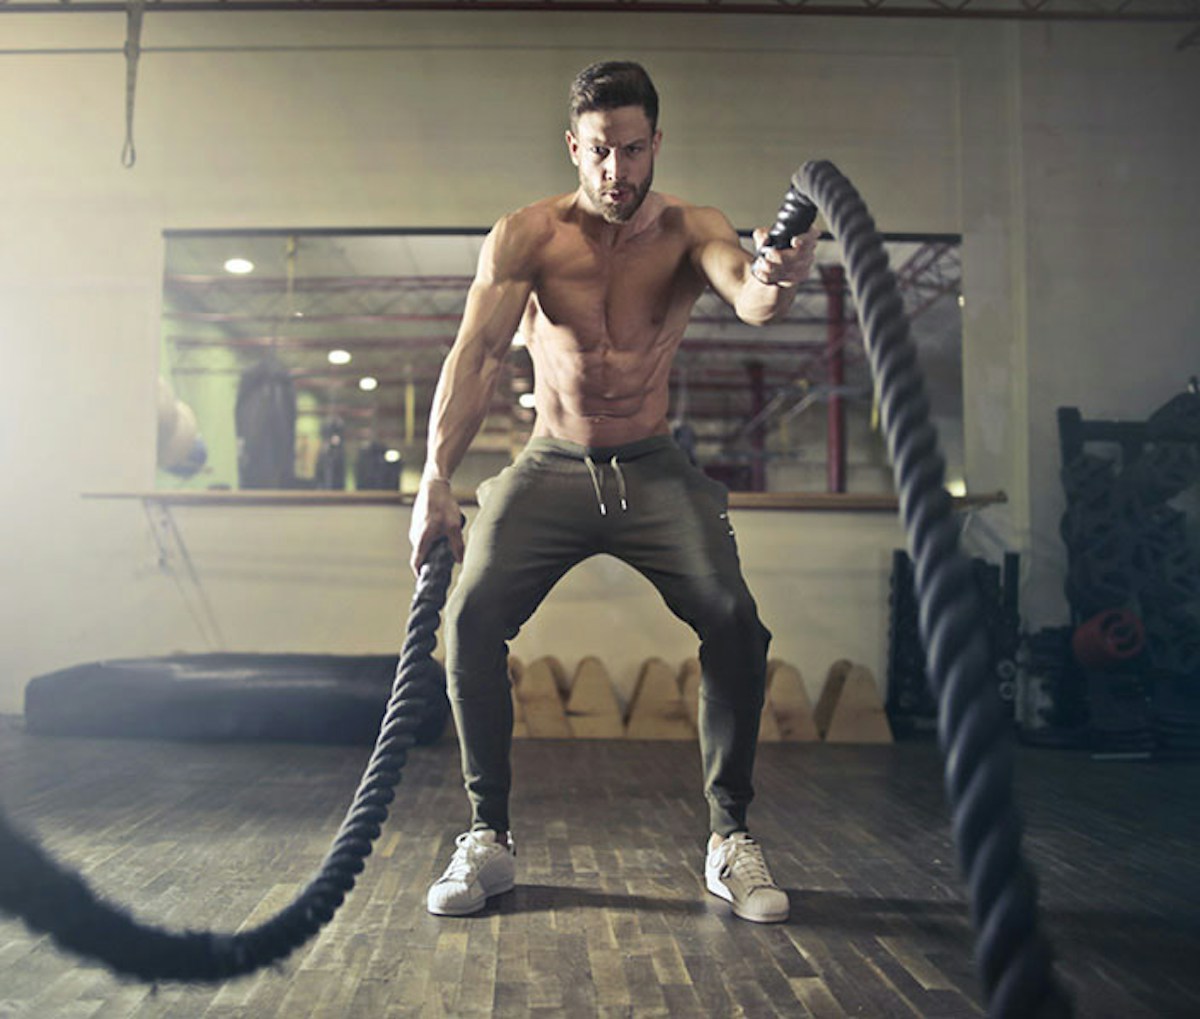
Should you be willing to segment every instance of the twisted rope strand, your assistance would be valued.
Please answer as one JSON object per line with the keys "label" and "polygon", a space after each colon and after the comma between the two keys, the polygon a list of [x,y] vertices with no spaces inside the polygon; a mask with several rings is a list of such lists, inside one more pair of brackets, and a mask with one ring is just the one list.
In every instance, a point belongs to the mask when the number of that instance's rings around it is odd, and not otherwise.
{"label": "twisted rope strand", "polygon": [[931,690],[939,700],[939,739],[945,763],[945,785],[953,816],[953,830],[970,896],[979,972],[990,1014],[997,1019],[1070,1016],[1070,1001],[1053,976],[1050,948],[1038,929],[1036,882],[1020,851],[1021,827],[1013,799],[1013,751],[997,692],[989,681],[989,659],[982,616],[969,563],[959,551],[951,501],[943,485],[945,467],[903,305],[880,238],[861,198],[832,163],[808,162],[795,174],[785,205],[794,203],[794,190],[810,198],[824,216],[841,248],[863,327],[864,343],[880,391],[880,410],[912,558]]}
{"label": "twisted rope strand", "polygon": [[285,958],[327,924],[352,890],[384,822],[417,728],[439,692],[440,672],[431,657],[454,561],[445,540],[435,546],[418,577],[394,684],[377,740],[349,809],[318,871],[294,901],[257,927],[234,935],[207,931],[171,931],[135,920],[124,908],[99,899],[80,876],[58,864],[30,838],[17,831],[0,811],[0,908],[22,918],[31,929],[50,934],[61,947],[99,961],[115,971],[147,981],[218,981],[246,974]]}

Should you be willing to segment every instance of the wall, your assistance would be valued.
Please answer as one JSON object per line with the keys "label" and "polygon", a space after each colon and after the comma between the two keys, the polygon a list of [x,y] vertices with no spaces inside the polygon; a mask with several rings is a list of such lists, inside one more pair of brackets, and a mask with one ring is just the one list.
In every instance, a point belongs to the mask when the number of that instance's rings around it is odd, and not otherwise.
{"label": "wall", "polygon": [[1078,406],[1086,417],[1143,419],[1181,390],[1199,367],[1200,300],[1192,279],[1200,211],[1192,170],[1200,156],[1200,66],[1196,51],[1177,51],[1178,27],[1024,25],[997,32],[971,27],[962,32],[959,82],[964,284],[964,385],[968,482],[973,490],[1005,489],[1011,498],[1005,512],[992,514],[971,531],[970,546],[993,557],[1006,546],[1023,552],[1022,610],[1028,629],[1069,621],[1062,589],[1066,563],[1058,526],[1063,510],[1056,414],[1058,406]]}
{"label": "wall", "polygon": [[1056,407],[1077,405],[1086,417],[1142,420],[1187,386],[1188,376],[1200,374],[1200,291],[1194,282],[1200,233],[1200,200],[1195,181],[1200,148],[1200,51],[1173,52],[1171,33],[1066,32],[1054,29],[1023,33],[1020,67],[1026,289],[1027,293],[1029,484],[1032,493],[1029,542],[1033,566],[1027,601],[1037,618],[1065,620],[1062,586],[1066,559],[1058,528],[1065,504],[1059,477]]}
{"label": "wall", "polygon": [[[656,183],[664,190],[721,206],[739,227],[769,220],[793,167],[806,157],[830,157],[854,180],[887,230],[965,232],[968,419],[964,442],[973,489],[1006,488],[1012,505],[982,514],[987,529],[1024,550],[1054,515],[1041,407],[1066,393],[1105,394],[1104,405],[1132,405],[1176,376],[1164,367],[1148,382],[1091,371],[1088,388],[1068,385],[1080,337],[1062,329],[1085,305],[1105,356],[1129,338],[1119,290],[1108,276],[1139,215],[1175,240],[1139,246],[1122,279],[1178,282],[1184,223],[1194,224],[1194,194],[1147,185],[1095,258],[1075,258],[1075,244],[1093,244],[1118,184],[1078,189],[1071,175],[1109,140],[1147,145],[1128,167],[1140,183],[1195,163],[1195,139],[1177,139],[1196,83],[1195,62],[1183,64],[1167,31],[1123,29],[1126,96],[1075,140],[1071,131],[1106,65],[1091,55],[1093,33],[1065,29],[1047,38],[1016,28],[763,17],[255,14],[147,15],[136,107],[137,168],[122,170],[123,15],[0,16],[0,345],[0,450],[6,481],[1,494],[0,711],[17,711],[29,676],[92,658],[204,650],[210,642],[241,650],[377,651],[394,647],[411,588],[402,510],[176,510],[202,584],[200,601],[177,560],[164,567],[139,503],[82,499],[81,492],[147,490],[154,482],[154,395],[164,228],[287,226],[480,226],[515,206],[574,183],[560,146],[566,81],[587,61],[622,54],[646,61],[663,92],[665,142]],[[799,664],[815,688],[834,657],[850,656],[882,672],[888,552],[900,539],[895,520],[877,517],[737,513],[734,519],[747,568],[780,656]],[[517,641],[518,654],[603,655],[622,684],[650,653],[676,661],[691,653],[691,638],[620,565],[597,559],[569,577]],[[1135,319],[1164,356],[1179,354],[1164,337],[1195,321],[1195,308],[1161,287],[1139,300]],[[1044,273],[1071,256],[1070,289],[1047,288]],[[1179,94],[1142,129],[1143,109],[1177,87]],[[986,397],[990,413],[973,425],[972,393]],[[1062,176],[1028,181],[1046,159]],[[1032,111],[1025,92],[1062,102]],[[1070,88],[1061,87],[1056,63],[1066,53]],[[974,287],[992,301],[973,312]],[[205,602],[221,633],[204,624]]]}

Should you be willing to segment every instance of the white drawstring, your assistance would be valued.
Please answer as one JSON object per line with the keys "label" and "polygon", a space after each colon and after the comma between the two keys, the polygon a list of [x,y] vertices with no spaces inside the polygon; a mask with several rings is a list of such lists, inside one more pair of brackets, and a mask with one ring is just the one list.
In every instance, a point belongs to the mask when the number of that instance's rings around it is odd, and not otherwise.
{"label": "white drawstring", "polygon": [[600,482],[596,466],[590,455],[585,455],[585,462],[589,471],[600,511],[602,516],[605,516],[607,512],[605,504],[603,500]]}
{"label": "white drawstring", "polygon": [[[600,511],[602,516],[607,516],[607,508],[603,498],[600,478],[597,466],[590,455],[585,455],[584,461],[588,468]],[[617,480],[622,513],[628,510],[626,481],[615,454],[609,461]]]}
{"label": "white drawstring", "polygon": [[615,454],[611,459],[610,464],[617,478],[622,512],[626,511],[628,507],[626,496],[626,487],[625,480],[616,456]]}

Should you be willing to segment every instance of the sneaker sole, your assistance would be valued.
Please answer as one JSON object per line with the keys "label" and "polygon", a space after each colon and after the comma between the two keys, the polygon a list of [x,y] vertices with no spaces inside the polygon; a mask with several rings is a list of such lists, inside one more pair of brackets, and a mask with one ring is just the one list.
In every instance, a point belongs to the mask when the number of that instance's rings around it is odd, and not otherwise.
{"label": "sneaker sole", "polygon": [[790,908],[779,913],[765,914],[754,914],[745,910],[736,903],[726,888],[719,883],[715,885],[706,881],[706,888],[708,892],[725,901],[729,904],[734,915],[749,922],[762,923],[780,923],[786,921],[790,915]]}
{"label": "sneaker sole", "polygon": [[515,888],[515,878],[497,887],[488,889],[481,898],[474,900],[457,908],[447,907],[436,909],[427,904],[427,911],[432,915],[457,917],[471,915],[480,911],[486,906],[488,899],[508,892]]}

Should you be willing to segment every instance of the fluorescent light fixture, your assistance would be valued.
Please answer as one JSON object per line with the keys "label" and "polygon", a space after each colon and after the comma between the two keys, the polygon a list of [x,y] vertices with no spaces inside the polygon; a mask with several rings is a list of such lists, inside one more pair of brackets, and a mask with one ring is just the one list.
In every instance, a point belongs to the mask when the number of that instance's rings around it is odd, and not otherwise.
{"label": "fluorescent light fixture", "polygon": [[395,449],[389,449],[385,452],[384,457],[385,461],[389,463],[398,463],[401,459],[401,454],[399,450]]}
{"label": "fluorescent light fixture", "polygon": [[378,386],[378,381],[375,377],[367,376],[359,379],[359,388],[366,392],[374,391]]}
{"label": "fluorescent light fixture", "polygon": [[242,275],[251,273],[255,268],[254,263],[245,258],[239,257],[232,257],[225,261],[224,266],[225,271],[231,274]]}
{"label": "fluorescent light fixture", "polygon": [[535,406],[535,399],[534,394],[529,392],[519,394],[518,401],[519,406],[526,409],[533,409]]}
{"label": "fluorescent light fixture", "polygon": [[335,365],[345,365],[350,363],[352,359],[351,353],[342,349],[334,349],[329,352],[327,356],[330,364]]}

